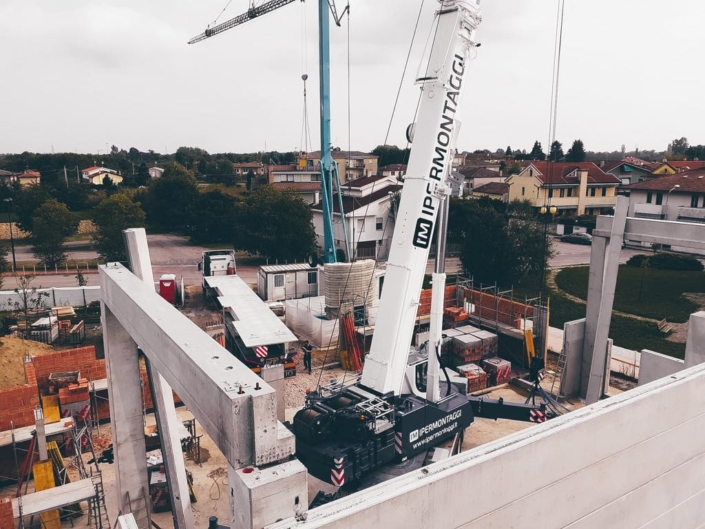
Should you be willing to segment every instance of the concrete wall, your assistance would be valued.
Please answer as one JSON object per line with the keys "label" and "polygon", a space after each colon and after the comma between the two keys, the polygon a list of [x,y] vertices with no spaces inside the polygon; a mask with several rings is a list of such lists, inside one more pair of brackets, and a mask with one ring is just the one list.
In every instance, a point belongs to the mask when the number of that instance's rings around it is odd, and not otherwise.
{"label": "concrete wall", "polygon": [[[37,289],[37,292],[44,292],[49,295],[41,300],[44,307],[59,306],[65,306],[82,307],[100,299],[100,286],[86,286],[84,287],[57,287],[42,289]],[[20,303],[20,296],[12,290],[0,291],[0,310],[14,310],[15,303]]]}
{"label": "concrete wall", "polygon": [[310,511],[306,523],[283,522],[272,527],[368,529],[372,527],[399,528],[427,527],[495,529],[539,527],[549,529],[569,527],[576,529],[696,528],[705,523],[705,391],[705,366],[698,366],[515,434]]}
{"label": "concrete wall", "polygon": [[681,371],[685,368],[685,364],[683,360],[678,359],[645,349],[641,351],[640,362],[640,372],[638,380],[639,386],[646,384]]}

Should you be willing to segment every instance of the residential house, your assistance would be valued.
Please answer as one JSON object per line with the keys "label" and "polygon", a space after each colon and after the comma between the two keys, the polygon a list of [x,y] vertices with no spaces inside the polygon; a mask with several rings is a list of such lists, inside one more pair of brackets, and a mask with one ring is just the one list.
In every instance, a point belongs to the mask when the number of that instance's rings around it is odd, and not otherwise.
{"label": "residential house", "polygon": [[[630,185],[629,206],[628,215],[633,217],[672,220],[673,221],[705,223],[705,168],[666,175]],[[705,254],[705,250],[700,251],[674,246],[670,249],[677,251]]]}
{"label": "residential house", "polygon": [[406,174],[407,168],[407,164],[390,164],[379,168],[379,174],[388,177],[393,177],[398,180],[401,180]]}
{"label": "residential house", "polygon": [[117,171],[103,167],[94,166],[82,170],[82,177],[83,181],[94,185],[99,185],[103,184],[103,181],[106,176],[116,185],[122,183],[123,179]]}
{"label": "residential house", "polygon": [[[337,163],[339,176],[341,183],[345,184],[349,181],[364,177],[378,174],[378,156],[358,151],[350,151],[334,150],[332,153],[333,160]],[[319,151],[306,154],[306,170],[318,170],[321,155]]]}
{"label": "residential house", "polygon": [[624,160],[619,161],[607,162],[600,162],[600,168],[605,172],[611,174],[617,177],[624,186],[642,181],[648,178],[652,172],[652,166],[640,165],[635,163],[631,163]]}
{"label": "residential house", "polygon": [[474,189],[472,193],[473,198],[487,197],[507,203],[509,200],[509,195],[510,185],[503,182],[490,182]]}
{"label": "residential house", "polygon": [[680,172],[693,170],[696,169],[701,169],[705,168],[705,161],[678,161],[672,160],[670,161],[665,161],[657,166],[652,172],[653,175],[675,174]]}
{"label": "residential house", "polygon": [[[403,188],[393,178],[378,175],[360,178],[352,181],[343,186],[341,196],[346,223],[347,237],[355,258],[382,258],[387,257],[394,229],[394,215],[391,211],[393,201],[392,197]],[[333,198],[333,222],[335,247],[344,251],[345,245],[345,235],[342,228],[340,206],[336,192]],[[323,247],[323,216],[320,202],[312,206],[313,214],[313,222],[319,247]]]}
{"label": "residential house", "polygon": [[509,200],[528,200],[534,207],[555,206],[559,215],[594,215],[608,213],[616,204],[617,195],[616,191],[621,182],[616,176],[606,173],[592,162],[569,163],[552,163],[535,161],[526,166],[519,174],[510,175],[505,182],[510,185]]}
{"label": "residential house", "polygon": [[274,170],[269,172],[269,181],[272,186],[277,189],[293,191],[299,195],[309,205],[315,204],[320,201],[321,179],[320,171],[316,171],[298,170],[296,166],[278,166],[282,170]]}
{"label": "residential house", "polygon": [[256,175],[260,175],[260,176],[265,174],[265,169],[264,165],[260,162],[246,162],[244,163],[233,163],[233,171],[236,176],[243,176],[247,175],[250,170]]}
{"label": "residential house", "polygon": [[630,194],[629,216],[648,218],[691,221],[695,219],[705,223],[705,168],[667,175],[637,183],[629,186]]}
{"label": "residential house", "polygon": [[499,165],[485,165],[481,166],[465,166],[460,168],[459,173],[463,175],[465,183],[464,186],[464,195],[472,195],[474,189],[485,185],[489,183],[498,182],[503,182],[507,179],[501,174]]}
{"label": "residential house", "polygon": [[464,153],[456,152],[453,159],[452,164],[452,169],[457,170],[461,167],[465,166],[467,159],[467,157],[468,153]]}
{"label": "residential house", "polygon": [[155,166],[154,167],[150,167],[148,170],[150,178],[157,178],[161,177],[165,169]]}
{"label": "residential house", "polygon": [[40,184],[41,178],[41,174],[37,171],[31,170],[27,170],[20,172],[13,172],[4,170],[0,170],[0,182],[6,185],[11,185],[18,182],[21,187]]}

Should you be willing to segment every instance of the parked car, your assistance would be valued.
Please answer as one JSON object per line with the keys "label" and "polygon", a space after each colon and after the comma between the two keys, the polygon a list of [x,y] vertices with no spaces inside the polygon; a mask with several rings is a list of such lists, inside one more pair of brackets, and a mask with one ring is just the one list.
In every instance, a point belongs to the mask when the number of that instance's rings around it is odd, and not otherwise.
{"label": "parked car", "polygon": [[576,244],[591,245],[592,241],[592,236],[586,233],[575,233],[571,234],[567,234],[560,237],[560,241],[570,243]]}

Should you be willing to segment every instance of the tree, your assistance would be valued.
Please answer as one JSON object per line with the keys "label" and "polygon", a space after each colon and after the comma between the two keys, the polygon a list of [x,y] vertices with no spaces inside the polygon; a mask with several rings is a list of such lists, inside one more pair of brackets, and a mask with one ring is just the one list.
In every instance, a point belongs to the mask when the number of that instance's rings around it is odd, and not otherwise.
{"label": "tree", "polygon": [[689,146],[687,138],[682,137],[679,139],[674,139],[670,145],[670,150],[673,155],[685,155],[686,151]]}
{"label": "tree", "polygon": [[466,272],[474,277],[476,281],[489,284],[497,283],[503,287],[507,287],[527,276],[539,272],[550,255],[550,242],[543,244],[543,226],[530,205],[513,203],[507,206],[503,202],[484,198],[479,200],[465,200],[451,199],[448,239],[461,245],[461,261]]}
{"label": "tree", "polygon": [[541,143],[539,141],[535,141],[535,143],[529,156],[530,160],[537,160],[541,161],[545,160],[546,156],[543,151]]}
{"label": "tree", "polygon": [[512,154],[512,150],[510,146],[507,146],[506,150],[505,151],[505,156],[510,157]]}
{"label": "tree", "polygon": [[96,227],[93,243],[102,259],[107,262],[127,261],[127,256],[124,244],[122,231],[131,228],[143,227],[145,222],[145,213],[138,202],[133,202],[128,196],[121,193],[117,193],[101,201],[95,211],[93,221]]}
{"label": "tree", "polygon": [[372,154],[378,156],[378,166],[381,167],[392,164],[406,164],[408,160],[410,149],[401,149],[396,146],[390,145],[379,145],[372,152]]}
{"label": "tree", "polygon": [[35,276],[31,275],[15,276],[17,287],[13,291],[18,295],[19,301],[13,302],[14,310],[23,314],[25,323],[29,323],[29,313],[36,310],[44,307],[44,298],[50,297],[48,292],[38,292],[36,287],[32,286]]}
{"label": "tree", "polygon": [[312,210],[297,194],[287,191],[280,191],[270,186],[263,186],[254,191],[237,207],[235,229],[233,233],[233,241],[235,248],[275,260],[285,261],[304,260],[315,250],[315,233],[312,221]]}
{"label": "tree", "polygon": [[690,160],[705,160],[705,145],[699,145],[695,146],[689,146],[685,153],[686,157]]}
{"label": "tree", "polygon": [[582,140],[576,139],[573,143],[571,147],[566,154],[565,160],[568,162],[576,162],[574,163],[584,162],[586,158],[586,154]]}
{"label": "tree", "polygon": [[33,223],[35,215],[35,211],[51,197],[47,187],[32,185],[17,190],[13,202],[13,209],[18,227],[24,231],[31,232],[33,229]]}
{"label": "tree", "polygon": [[51,198],[35,211],[35,217],[33,223],[33,239],[34,243],[32,248],[34,256],[39,259],[40,263],[49,267],[54,267],[64,262],[66,258],[64,243],[67,238],[76,233],[79,223],[78,217],[68,209],[66,205]]}
{"label": "tree", "polygon": [[199,193],[196,180],[192,173],[178,163],[171,162],[165,165],[165,169],[161,177],[152,182],[149,187],[148,195],[147,212],[150,222],[172,229],[182,229],[188,227]]}
{"label": "tree", "polygon": [[77,266],[76,270],[77,274],[75,276],[77,283],[79,287],[87,286],[88,284],[88,280],[84,275],[78,266]]}
{"label": "tree", "polygon": [[247,191],[251,191],[252,189],[252,185],[253,179],[255,175],[253,171],[251,169],[247,171],[246,180],[246,187]]}
{"label": "tree", "polygon": [[555,140],[551,145],[550,153],[549,157],[550,161],[557,162],[561,161],[564,157],[564,155],[561,142]]}
{"label": "tree", "polygon": [[191,241],[201,244],[214,243],[232,243],[234,230],[238,221],[237,216],[238,199],[219,190],[215,189],[199,195],[195,206],[192,224],[190,226]]}
{"label": "tree", "polygon": [[149,170],[146,164],[143,162],[139,165],[135,181],[135,185],[139,187],[142,186],[146,186],[149,182],[150,179]]}

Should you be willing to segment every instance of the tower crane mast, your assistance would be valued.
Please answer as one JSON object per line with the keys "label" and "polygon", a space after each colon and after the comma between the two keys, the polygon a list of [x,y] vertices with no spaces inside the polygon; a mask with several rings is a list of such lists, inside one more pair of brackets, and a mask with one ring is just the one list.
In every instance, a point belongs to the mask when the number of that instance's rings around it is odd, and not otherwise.
{"label": "tower crane mast", "polygon": [[[334,0],[318,0],[319,18],[319,56],[320,102],[321,113],[320,120],[321,158],[320,162],[321,178],[321,197],[323,218],[324,252],[321,260],[326,263],[335,263],[337,260],[332,218],[333,214],[333,180],[340,190],[339,176],[336,165],[332,158],[330,96],[330,75],[329,12],[333,14],[336,25],[340,26],[340,20],[347,10],[347,6],[338,16]],[[258,6],[252,3],[249,11],[215,26],[207,28],[204,32],[189,40],[188,44],[194,44],[238,26],[260,16],[292,3],[297,0],[271,0]],[[342,231],[344,235],[346,255],[350,256],[350,252],[341,195],[338,193]]]}

